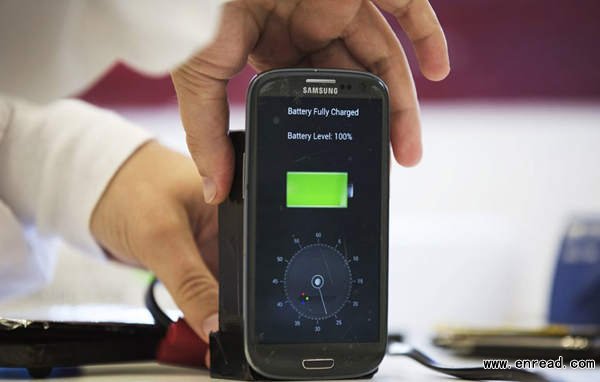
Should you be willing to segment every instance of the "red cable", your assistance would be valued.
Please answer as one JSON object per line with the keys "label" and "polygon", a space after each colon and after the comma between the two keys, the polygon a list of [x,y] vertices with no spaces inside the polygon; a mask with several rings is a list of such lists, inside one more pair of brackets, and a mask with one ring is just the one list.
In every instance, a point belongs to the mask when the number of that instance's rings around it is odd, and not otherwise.
{"label": "red cable", "polygon": [[163,363],[191,367],[205,367],[205,357],[208,350],[208,346],[191,328],[186,321],[180,318],[177,322],[170,324],[167,333],[158,346],[156,358],[158,362]]}

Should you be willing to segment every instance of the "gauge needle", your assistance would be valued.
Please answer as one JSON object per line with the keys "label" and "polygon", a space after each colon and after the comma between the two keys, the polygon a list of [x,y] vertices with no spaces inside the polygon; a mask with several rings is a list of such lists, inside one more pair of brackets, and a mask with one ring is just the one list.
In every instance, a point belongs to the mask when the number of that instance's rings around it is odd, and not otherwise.
{"label": "gauge needle", "polygon": [[326,315],[328,314],[325,304],[323,295],[321,289],[322,288],[318,288],[321,299],[325,314]]}

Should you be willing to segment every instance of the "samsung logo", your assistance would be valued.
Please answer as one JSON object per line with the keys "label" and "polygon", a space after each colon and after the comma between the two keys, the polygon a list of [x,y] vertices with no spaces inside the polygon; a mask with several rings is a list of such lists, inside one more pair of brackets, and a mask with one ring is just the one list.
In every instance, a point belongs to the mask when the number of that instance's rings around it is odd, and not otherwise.
{"label": "samsung logo", "polygon": [[325,95],[337,95],[338,93],[338,89],[337,87],[333,87],[311,86],[306,86],[302,88],[303,94]]}

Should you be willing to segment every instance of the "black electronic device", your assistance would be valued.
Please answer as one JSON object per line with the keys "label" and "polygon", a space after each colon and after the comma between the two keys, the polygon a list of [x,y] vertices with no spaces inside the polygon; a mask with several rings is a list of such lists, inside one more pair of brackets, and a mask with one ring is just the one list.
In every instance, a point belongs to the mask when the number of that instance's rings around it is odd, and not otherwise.
{"label": "black electronic device", "polygon": [[156,359],[156,350],[165,333],[165,329],[157,325],[108,322],[69,322],[16,320],[0,318],[0,368],[27,368],[32,377],[48,377],[53,368],[112,363],[151,361]]}
{"label": "black electronic device", "polygon": [[381,80],[369,73],[337,70],[286,69],[263,73],[253,80],[248,95],[247,126],[242,194],[244,210],[241,242],[225,244],[243,251],[243,284],[241,297],[244,356],[253,370],[267,377],[277,379],[350,378],[368,375],[376,369],[385,353],[387,332],[387,273],[389,150],[388,104],[387,89]]}

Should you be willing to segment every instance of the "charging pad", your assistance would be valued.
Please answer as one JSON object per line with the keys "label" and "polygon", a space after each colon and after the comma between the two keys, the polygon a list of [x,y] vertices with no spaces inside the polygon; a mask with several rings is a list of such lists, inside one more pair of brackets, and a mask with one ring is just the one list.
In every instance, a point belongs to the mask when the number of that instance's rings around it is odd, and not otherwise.
{"label": "charging pad", "polygon": [[234,149],[235,164],[233,181],[230,193],[227,199],[219,205],[218,215],[219,229],[219,330],[210,334],[211,377],[216,378],[247,380],[262,380],[266,379],[254,371],[246,361],[243,342],[243,157],[245,150],[245,135],[243,131],[229,133]]}

